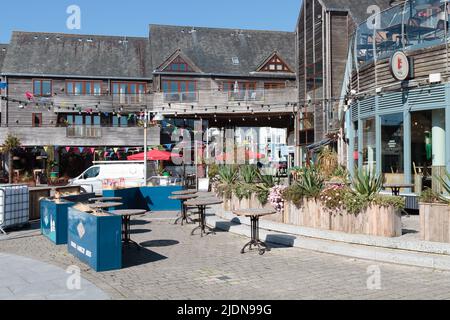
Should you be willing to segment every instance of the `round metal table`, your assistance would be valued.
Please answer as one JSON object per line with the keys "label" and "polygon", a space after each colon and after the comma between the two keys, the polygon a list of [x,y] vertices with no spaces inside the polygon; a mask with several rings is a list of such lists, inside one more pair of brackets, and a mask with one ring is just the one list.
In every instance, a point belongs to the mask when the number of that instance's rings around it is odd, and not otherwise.
{"label": "round metal table", "polygon": [[88,207],[95,210],[101,210],[113,208],[122,206],[123,204],[124,203],[116,202],[98,202],[100,203],[89,204]]}
{"label": "round metal table", "polygon": [[125,209],[127,210],[115,210],[111,211],[111,214],[122,217],[122,242],[126,244],[133,244],[140,250],[141,246],[136,242],[132,240],[131,239],[131,217],[134,216],[139,216],[143,215],[147,213],[147,211],[145,210]]}
{"label": "round metal table", "polygon": [[[191,233],[191,235],[194,235],[197,230],[201,230],[200,234],[201,236],[211,234],[209,233],[215,234],[214,230],[206,225],[206,207],[211,205],[222,204],[224,200],[211,198],[206,199],[204,198],[201,198],[197,199],[186,201],[185,205],[188,206],[198,207],[200,219],[199,220],[199,226],[194,229]],[[211,232],[206,232],[206,228],[207,229]]]}
{"label": "round metal table", "polygon": [[271,251],[270,250],[266,243],[260,240],[259,235],[259,220],[261,217],[276,214],[276,210],[266,209],[247,209],[243,210],[236,210],[232,212],[238,216],[243,216],[247,217],[251,219],[251,241],[245,245],[241,251],[243,255],[247,246],[251,251],[253,247],[257,247],[261,256],[267,251]]}
{"label": "round metal table", "polygon": [[92,198],[87,201],[97,203],[106,202],[116,202],[124,200],[120,197],[100,197],[98,198]]}
{"label": "round metal table", "polygon": [[176,225],[181,219],[181,225],[183,226],[185,221],[187,225],[188,224],[194,223],[193,222],[190,218],[187,213],[187,210],[186,201],[194,199],[198,197],[196,194],[188,194],[184,195],[178,195],[170,196],[169,199],[174,200],[180,200],[182,203],[182,209],[181,216],[176,220],[174,224]]}
{"label": "round metal table", "polygon": [[184,190],[172,192],[172,195],[176,196],[177,195],[185,195],[194,194],[198,192],[198,190],[191,189],[189,190]]}

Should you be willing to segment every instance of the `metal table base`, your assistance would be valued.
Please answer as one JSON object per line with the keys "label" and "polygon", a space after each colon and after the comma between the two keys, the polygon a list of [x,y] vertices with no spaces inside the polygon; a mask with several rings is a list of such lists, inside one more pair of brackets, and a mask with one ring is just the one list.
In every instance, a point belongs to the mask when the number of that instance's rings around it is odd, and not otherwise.
{"label": "metal table base", "polygon": [[[199,210],[199,226],[193,229],[193,230],[191,233],[192,237],[198,229],[200,232],[201,237],[203,237],[205,235],[214,234],[215,236],[216,232],[213,229],[206,225],[206,206],[198,206]],[[209,232],[205,231],[208,230]]]}
{"label": "metal table base", "polygon": [[183,201],[182,202],[182,209],[181,216],[177,218],[177,219],[174,224],[175,224],[176,226],[181,219],[181,224],[183,227],[184,223],[188,224],[192,224],[195,222],[189,217],[187,207],[185,204],[186,200],[185,200]]}
{"label": "metal table base", "polygon": [[134,245],[136,246],[138,250],[141,250],[141,245],[131,239],[131,216],[122,216],[122,240],[123,244],[128,245]]}
{"label": "metal table base", "polygon": [[245,245],[241,251],[241,254],[244,254],[246,249],[249,248],[250,251],[252,251],[254,247],[258,249],[260,255],[264,255],[266,251],[270,251],[270,249],[267,245],[267,244],[260,240],[259,237],[259,216],[254,216],[252,217],[251,218],[251,241]]}

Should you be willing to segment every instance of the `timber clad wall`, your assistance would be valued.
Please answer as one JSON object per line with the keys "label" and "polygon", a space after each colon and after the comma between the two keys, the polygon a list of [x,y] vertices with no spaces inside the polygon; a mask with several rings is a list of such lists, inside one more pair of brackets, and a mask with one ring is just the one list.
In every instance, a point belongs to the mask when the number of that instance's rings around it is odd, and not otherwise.
{"label": "timber clad wall", "polygon": [[[111,127],[111,115],[119,113],[126,117],[130,114],[139,114],[145,109],[155,112],[165,108],[164,113],[169,116],[173,115],[169,103],[177,105],[177,112],[184,107],[186,111],[183,115],[187,118],[193,118],[194,114],[206,114],[211,118],[216,115],[229,118],[229,111],[224,112],[225,106],[245,103],[243,114],[250,113],[250,108],[287,117],[292,114],[292,107],[285,104],[298,102],[295,73],[283,68],[260,71],[273,55],[277,55],[289,69],[295,70],[295,32],[202,28],[152,25],[149,38],[80,35],[28,32],[13,32],[7,55],[0,52],[0,70],[8,84],[8,101],[1,101],[0,139],[9,132],[19,136],[26,145],[107,145],[136,146],[142,143],[142,129],[134,127],[134,121],[130,127]],[[90,81],[101,82],[101,95],[69,95],[66,86],[67,81]],[[85,115],[89,113],[102,116],[101,126],[91,126],[92,122],[86,123],[86,129],[78,123],[71,128],[59,127],[64,115]],[[50,97],[36,97],[22,107],[18,101],[27,101],[26,92],[34,93],[33,79],[52,80],[52,91]],[[117,82],[146,83],[145,94],[112,95],[112,83]],[[245,101],[235,101],[230,92],[223,91],[223,83],[236,83],[250,82],[255,84],[255,92],[244,92]],[[195,94],[181,95],[189,90],[185,88],[174,94],[161,92],[163,80],[195,82]],[[184,60],[189,66],[189,74],[180,69],[165,69],[175,58]],[[172,101],[167,97],[188,96],[188,101]],[[279,105],[271,110],[261,110],[260,105]],[[40,128],[34,128],[34,114],[38,114]],[[273,89],[265,90],[268,83],[281,85]],[[81,134],[82,139],[72,138]],[[228,87],[231,93],[237,89]]]}
{"label": "timber clad wall", "polygon": [[[375,90],[373,88],[389,86],[389,90],[394,90],[400,88],[401,84],[392,77],[389,66],[389,59],[384,59],[377,62],[376,67],[373,62],[365,66],[358,71],[354,70],[352,77],[352,87],[363,93]],[[448,69],[449,63],[450,50],[447,51],[445,45],[441,45],[430,48],[421,49],[410,52],[406,52],[408,56],[412,57],[414,61],[414,79],[427,79],[431,73],[440,73],[443,75],[448,75],[449,71]],[[407,80],[404,84],[405,85],[409,84]]]}

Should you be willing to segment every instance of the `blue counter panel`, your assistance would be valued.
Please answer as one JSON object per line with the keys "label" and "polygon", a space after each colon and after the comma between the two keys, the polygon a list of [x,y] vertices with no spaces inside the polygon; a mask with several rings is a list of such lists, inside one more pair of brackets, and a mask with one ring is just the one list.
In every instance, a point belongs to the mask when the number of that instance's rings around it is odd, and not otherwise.
{"label": "blue counter panel", "polygon": [[66,201],[62,201],[61,203],[57,203],[49,200],[44,199],[40,201],[41,225],[41,231],[44,236],[57,245],[67,244],[68,238],[68,208],[72,207],[74,203]]}
{"label": "blue counter panel", "polygon": [[73,255],[96,271],[99,272],[115,270],[122,268],[122,260],[121,217],[117,216],[106,216],[98,217],[69,207],[68,222],[68,251]]}

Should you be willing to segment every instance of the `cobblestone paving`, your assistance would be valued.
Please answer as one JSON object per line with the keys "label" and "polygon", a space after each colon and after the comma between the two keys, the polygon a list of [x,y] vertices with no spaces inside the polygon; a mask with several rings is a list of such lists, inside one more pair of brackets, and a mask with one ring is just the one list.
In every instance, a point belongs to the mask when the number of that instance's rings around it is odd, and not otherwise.
{"label": "cobblestone paving", "polygon": [[[39,235],[28,235],[22,238],[0,241],[0,252],[9,253],[28,257],[62,267],[77,265],[83,269],[82,276],[115,299],[181,299],[185,300],[234,299],[240,300],[253,299],[444,299],[450,299],[450,273],[418,268],[399,266],[352,259],[291,248],[275,248],[264,256],[259,256],[256,252],[243,255],[239,252],[248,239],[227,233],[219,233],[204,238],[189,235],[194,226],[174,226],[173,221],[165,220],[158,215],[157,219],[142,219],[133,221],[133,232],[132,237],[143,245],[144,249],[139,252],[133,247],[127,249],[124,258],[124,269],[114,272],[96,273],[70,256],[64,246],[56,247]],[[369,277],[368,268],[374,265],[381,269],[381,290],[368,290],[367,283]]]}

